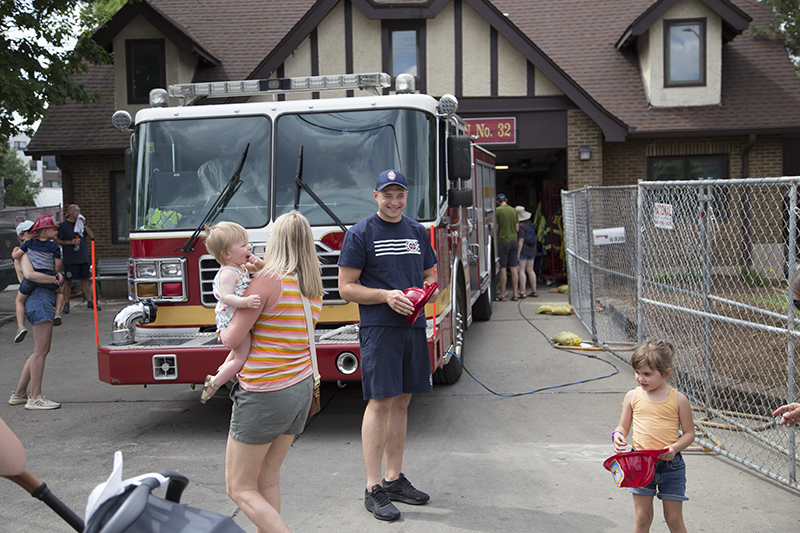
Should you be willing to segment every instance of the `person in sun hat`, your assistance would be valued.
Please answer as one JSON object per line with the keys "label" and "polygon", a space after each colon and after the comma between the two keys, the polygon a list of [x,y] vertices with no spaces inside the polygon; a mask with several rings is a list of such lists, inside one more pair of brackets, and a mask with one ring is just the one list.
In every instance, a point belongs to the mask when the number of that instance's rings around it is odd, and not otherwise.
{"label": "person in sun hat", "polygon": [[[537,279],[534,269],[536,250],[537,236],[531,220],[531,213],[526,210],[524,206],[519,205],[515,207],[518,214],[519,220],[518,243],[519,241],[519,294],[522,299],[528,296],[538,297],[537,286]],[[532,288],[530,294],[526,294],[526,286],[529,281]]]}
{"label": "person in sun hat", "polygon": [[[406,318],[414,312],[414,305],[403,291],[411,287],[429,288],[435,281],[434,266],[437,260],[433,252],[428,232],[422,224],[404,215],[408,192],[407,178],[400,170],[388,169],[379,174],[373,195],[378,207],[378,212],[355,224],[345,235],[339,259],[338,287],[342,298],[359,304],[359,333],[363,395],[367,403],[362,423],[362,443],[367,477],[364,498],[365,507],[379,520],[395,520],[401,515],[393,501],[416,505],[425,504],[429,499],[429,495],[415,488],[402,472],[403,451],[406,437],[407,411],[413,393],[432,392],[432,377],[426,335],[426,319],[423,311],[411,325]],[[435,287],[429,301],[435,301],[439,292]],[[381,465],[385,458],[385,477],[381,478]]]}

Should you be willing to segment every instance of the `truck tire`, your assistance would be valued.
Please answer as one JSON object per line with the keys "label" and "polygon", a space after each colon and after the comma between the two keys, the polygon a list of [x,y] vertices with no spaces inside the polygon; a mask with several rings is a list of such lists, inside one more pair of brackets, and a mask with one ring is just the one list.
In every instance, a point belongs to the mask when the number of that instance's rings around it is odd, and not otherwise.
{"label": "truck tire", "polygon": [[493,309],[492,305],[493,297],[492,295],[493,291],[494,283],[490,282],[489,286],[485,290],[476,301],[472,308],[473,316],[474,320],[486,321],[490,320],[492,315]]}
{"label": "truck tire", "polygon": [[465,293],[463,285],[459,284],[456,299],[454,312],[456,313],[454,322],[453,339],[453,351],[458,357],[458,358],[451,355],[449,361],[442,367],[437,369],[433,375],[433,382],[436,384],[453,384],[457,382],[463,373],[463,368],[460,359],[463,361],[464,353],[463,347],[464,343],[464,334],[467,328],[467,319]]}

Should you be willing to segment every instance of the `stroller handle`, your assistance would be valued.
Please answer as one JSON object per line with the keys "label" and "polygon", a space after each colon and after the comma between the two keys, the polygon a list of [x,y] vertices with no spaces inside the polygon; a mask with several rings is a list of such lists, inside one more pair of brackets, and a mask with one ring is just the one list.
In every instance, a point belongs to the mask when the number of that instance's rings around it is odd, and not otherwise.
{"label": "stroller handle", "polygon": [[41,482],[36,476],[29,471],[25,470],[22,474],[13,476],[3,476],[16,483],[23,488],[35,498],[39,499],[49,507],[68,523],[74,529],[80,532],[84,530],[85,525],[83,520],[52,493],[45,483]]}

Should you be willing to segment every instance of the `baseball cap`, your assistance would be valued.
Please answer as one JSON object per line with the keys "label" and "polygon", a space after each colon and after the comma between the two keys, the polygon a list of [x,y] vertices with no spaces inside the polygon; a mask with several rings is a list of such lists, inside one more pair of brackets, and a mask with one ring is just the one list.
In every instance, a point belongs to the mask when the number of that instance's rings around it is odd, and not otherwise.
{"label": "baseball cap", "polygon": [[507,201],[507,198],[505,194],[501,193],[499,193],[498,195],[497,193],[496,200],[498,202],[503,201]]}
{"label": "baseball cap", "polygon": [[16,227],[16,231],[17,235],[20,235],[25,232],[30,230],[33,226],[33,222],[29,220],[23,220],[25,221],[19,223]]}
{"label": "baseball cap", "polygon": [[389,185],[398,185],[408,190],[405,176],[399,171],[392,169],[390,169],[382,172],[379,176],[377,181],[376,190],[379,191]]}

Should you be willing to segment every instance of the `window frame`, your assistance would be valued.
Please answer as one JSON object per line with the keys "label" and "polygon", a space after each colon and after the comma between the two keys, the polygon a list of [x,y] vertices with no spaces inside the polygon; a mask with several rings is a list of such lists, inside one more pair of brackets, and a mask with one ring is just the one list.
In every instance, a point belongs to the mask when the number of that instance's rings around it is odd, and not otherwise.
{"label": "window frame", "polygon": [[[659,180],[662,181],[691,181],[702,180],[707,178],[693,178],[689,176],[692,159],[707,158],[718,158],[720,165],[720,178],[710,178],[714,179],[729,179],[730,153],[718,153],[716,154],[700,154],[665,156],[648,156],[647,161],[647,181],[659,181],[653,175],[653,167],[655,162],[659,160],[678,160],[682,162],[681,178],[677,180]],[[684,204],[684,211],[675,213],[676,220],[687,220],[695,215],[688,213],[711,210],[718,221],[725,221],[729,219],[730,199],[730,191],[727,185],[722,185],[715,188],[716,194],[710,205],[702,206],[696,199],[692,200],[693,210],[687,210]],[[670,196],[664,196],[664,203],[672,203]]]}
{"label": "window frame", "polygon": [[[663,28],[664,38],[663,52],[664,56],[664,87],[668,88],[681,87],[699,87],[706,86],[707,82],[707,26],[705,18],[693,18],[691,19],[675,19],[665,20]],[[699,44],[700,48],[699,55],[699,80],[677,81],[671,79],[670,74],[670,64],[671,60],[670,49],[670,30],[672,26],[691,24],[697,23],[700,27]]]}
{"label": "window frame", "polygon": [[134,67],[132,57],[134,49],[137,45],[154,44],[159,47],[160,75],[160,82],[158,87],[166,89],[166,50],[165,39],[132,39],[125,41],[126,51],[126,75],[127,101],[129,105],[145,104],[149,104],[149,95],[144,97],[137,98],[134,93],[134,77],[133,73]]}
{"label": "window frame", "polygon": [[382,26],[382,59],[383,71],[392,74],[392,88],[384,90],[384,94],[388,94],[389,90],[395,91],[395,81],[393,61],[392,34],[398,31],[413,31],[416,33],[417,57],[417,74],[415,77],[416,92],[425,93],[426,89],[425,77],[426,71],[426,26],[424,20],[384,20]]}

